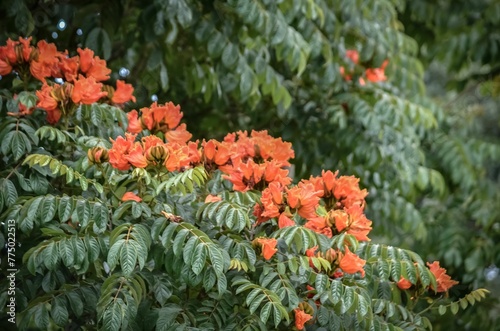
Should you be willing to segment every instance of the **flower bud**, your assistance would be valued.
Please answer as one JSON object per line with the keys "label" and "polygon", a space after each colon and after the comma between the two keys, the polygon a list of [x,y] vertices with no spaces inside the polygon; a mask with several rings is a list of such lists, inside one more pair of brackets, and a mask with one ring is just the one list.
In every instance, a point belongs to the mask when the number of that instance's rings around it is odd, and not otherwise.
{"label": "flower bud", "polygon": [[57,85],[57,84],[53,86],[51,91],[50,92],[50,96],[59,103],[62,103],[68,99],[71,95],[73,85],[68,83],[64,83],[63,85]]}
{"label": "flower bud", "polygon": [[37,47],[33,47],[35,48],[32,48],[32,50],[30,54],[29,61],[29,62],[33,61],[37,61],[39,57],[39,51]]}
{"label": "flower bud", "polygon": [[107,92],[107,97],[112,100],[115,90],[112,86],[103,84],[102,89],[102,91]]}
{"label": "flower bud", "polygon": [[306,302],[302,302],[298,305],[298,309],[303,310],[306,314],[313,315],[314,311],[312,307]]}
{"label": "flower bud", "polygon": [[169,154],[168,150],[167,149],[164,145],[158,145],[150,148],[146,151],[146,158],[149,163],[154,165],[161,164],[166,160]]}
{"label": "flower bud", "polygon": [[337,258],[337,253],[334,249],[330,248],[324,254],[324,258],[327,260],[331,263],[333,263]]}
{"label": "flower bud", "polygon": [[91,164],[100,164],[109,161],[108,151],[105,149],[101,147],[93,147],[88,150],[87,155],[89,160]]}
{"label": "flower bud", "polygon": [[25,47],[21,44],[19,44],[15,46],[14,50],[16,55],[17,63],[23,63],[24,61],[23,48]]}

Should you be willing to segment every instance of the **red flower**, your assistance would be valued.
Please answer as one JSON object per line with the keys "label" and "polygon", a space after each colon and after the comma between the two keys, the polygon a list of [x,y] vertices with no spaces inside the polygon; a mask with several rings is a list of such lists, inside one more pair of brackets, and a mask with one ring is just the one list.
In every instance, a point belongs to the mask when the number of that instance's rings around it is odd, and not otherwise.
{"label": "red flower", "polygon": [[358,64],[359,62],[359,54],[357,50],[346,50],[346,55],[354,64]]}
{"label": "red flower", "polygon": [[212,139],[207,142],[203,142],[202,147],[203,145],[203,153],[205,162],[212,162],[219,166],[224,165],[229,161],[230,156],[228,147],[223,143],[221,143]]}
{"label": "red flower", "polygon": [[255,243],[256,243],[261,247],[262,251],[262,256],[267,260],[271,259],[272,257],[277,251],[276,244],[277,246],[277,240],[274,238],[264,238],[263,237],[255,239]]}
{"label": "red flower", "polygon": [[61,116],[61,110],[60,112],[58,101],[54,98],[53,93],[53,88],[45,83],[40,90],[35,92],[38,98],[37,107],[41,108],[45,110],[47,114],[47,120],[50,124],[54,124],[58,122]]}
{"label": "red flower", "polygon": [[278,219],[278,225],[280,229],[285,227],[292,226],[296,225],[295,221],[294,221],[290,218],[291,214],[287,215],[288,214],[284,212],[282,213],[281,213]]}
{"label": "red flower", "polygon": [[79,53],[80,67],[81,72],[85,73],[91,68],[93,61],[94,56],[94,52],[90,49],[86,48],[84,49],[78,48],[77,51]]}
{"label": "red flower", "polygon": [[168,142],[175,143],[184,144],[191,139],[192,135],[191,133],[187,131],[185,123],[178,125],[175,129],[167,131],[165,134],[165,136]]}
{"label": "red flower", "polygon": [[131,101],[135,102],[136,100],[135,96],[133,96],[133,92],[134,90],[133,86],[130,84],[126,84],[125,82],[121,80],[117,80],[116,85],[116,89],[113,94],[111,101],[116,104],[122,104]]}
{"label": "red flower", "polygon": [[317,216],[316,209],[319,204],[319,198],[323,195],[323,191],[316,190],[313,184],[308,182],[300,182],[297,186],[287,189],[287,201],[289,206],[294,209],[297,209],[300,216],[308,220],[314,220]]}
{"label": "red flower", "polygon": [[94,52],[88,48],[84,49],[78,48],[77,51],[79,53],[80,71],[85,74],[86,77],[93,77],[97,82],[108,80],[111,71],[106,65],[106,61],[101,59],[97,56],[94,56]]}
{"label": "red flower", "polygon": [[14,41],[9,38],[8,38],[5,46],[0,46],[0,60],[1,60],[11,67],[17,64],[17,60],[16,47],[17,46],[19,42],[18,41]]}
{"label": "red flower", "polygon": [[140,202],[143,200],[133,192],[126,192],[122,197],[122,199],[121,199],[123,202],[131,200],[133,201]]}
{"label": "red flower", "polygon": [[71,97],[72,101],[76,104],[82,103],[85,104],[91,104],[98,101],[102,97],[107,95],[107,92],[102,92],[102,83],[97,83],[95,78],[93,77],[86,78],[80,75],[78,80],[76,80],[74,84],[74,88]]}
{"label": "red flower", "polygon": [[109,79],[111,71],[108,67],[107,69],[106,61],[96,56],[94,59],[93,65],[91,67],[86,73],[86,77],[91,77],[100,82],[101,81],[105,81]]}
{"label": "red flower", "polygon": [[60,62],[60,58],[65,57],[65,55],[57,50],[56,46],[52,43],[48,43],[44,40],[42,40],[37,43],[37,49],[38,55],[35,60],[31,61],[30,66],[30,70],[33,76],[44,83],[46,77],[61,77]]}
{"label": "red flower", "polygon": [[358,205],[354,205],[349,208],[342,210],[338,209],[329,211],[327,218],[334,221],[334,225],[338,232],[341,232],[345,230],[349,234],[354,235],[358,241],[369,241],[368,234],[371,230],[371,221],[367,219],[363,212],[363,209]]}
{"label": "red flower", "polygon": [[406,290],[410,288],[413,284],[408,280],[401,276],[400,280],[397,283],[398,288],[402,290]]}
{"label": "red flower", "polygon": [[121,136],[117,137],[116,141],[110,139],[113,144],[111,149],[108,151],[109,157],[109,163],[116,169],[124,171],[130,169],[130,164],[126,156],[127,156],[134,143],[136,135],[134,134],[126,133],[125,138]]}
{"label": "red flower", "polygon": [[143,129],[140,121],[138,118],[138,114],[136,110],[133,110],[127,113],[128,123],[127,131],[133,133],[140,133]]}
{"label": "red flower", "polygon": [[189,151],[187,145],[173,144],[169,143],[166,145],[168,149],[168,156],[163,165],[167,168],[167,170],[171,172],[175,171],[179,171],[189,166],[190,165],[189,156]]}
{"label": "red flower", "polygon": [[1,58],[1,54],[0,57],[0,76],[5,76],[11,73],[13,68],[12,67],[8,62]]}
{"label": "red flower", "polygon": [[427,262],[427,265],[432,273],[433,273],[436,279],[437,285],[437,289],[435,289],[431,287],[435,292],[445,292],[449,290],[449,289],[460,282],[453,280],[452,280],[450,276],[446,274],[446,269],[440,267],[439,262],[440,261],[436,261],[431,264],[431,263]]}
{"label": "red flower", "polygon": [[58,101],[53,98],[51,93],[52,91],[52,87],[46,84],[43,84],[41,90],[36,91],[36,94],[38,98],[37,107],[42,108],[47,111],[51,111],[56,109],[57,107],[58,109]]}
{"label": "red flower", "polygon": [[359,178],[352,176],[341,176],[335,181],[333,193],[336,199],[342,203],[344,207],[349,207],[355,204],[359,205],[364,206],[365,198],[369,193],[365,189],[361,190],[359,186]]}
{"label": "red flower", "polygon": [[304,324],[308,322],[308,321],[312,319],[312,317],[311,315],[306,313],[302,310],[298,308],[296,308],[295,310],[294,308],[295,318],[295,325],[297,329],[302,330],[304,329]]}
{"label": "red flower", "polygon": [[125,157],[127,161],[135,167],[140,168],[144,168],[148,165],[148,161],[144,155],[144,150],[141,144],[142,143],[136,142],[130,149],[129,147],[128,153]]}
{"label": "red flower", "polygon": [[363,266],[365,265],[366,261],[360,258],[355,254],[351,252],[350,251],[348,247],[346,245],[345,249],[345,253],[344,254],[340,254],[341,256],[339,267],[345,272],[351,274],[353,274],[357,272],[361,272],[361,274],[364,278],[365,272]]}
{"label": "red flower", "polygon": [[194,142],[193,141],[189,141],[187,145],[188,147],[188,155],[189,161],[191,165],[196,165],[200,163],[201,161],[201,153],[198,147],[199,146],[199,142],[198,140]]}
{"label": "red flower", "polygon": [[386,77],[384,72],[386,67],[388,63],[388,60],[385,60],[382,64],[380,68],[371,68],[367,69],[365,73],[366,75],[367,80],[371,81],[372,82],[378,82],[387,80],[387,77]]}

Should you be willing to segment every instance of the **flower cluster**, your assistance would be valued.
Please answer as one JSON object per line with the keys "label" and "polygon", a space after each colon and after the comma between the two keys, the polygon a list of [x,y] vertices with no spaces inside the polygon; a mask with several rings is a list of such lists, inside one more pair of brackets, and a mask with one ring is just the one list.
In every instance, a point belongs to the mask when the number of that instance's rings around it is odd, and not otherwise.
{"label": "flower cluster", "polygon": [[[180,124],[183,114],[179,107],[170,102],[164,105],[153,104],[138,111],[134,110],[128,113],[129,122],[128,133],[112,141],[112,147],[106,154],[99,148],[89,153],[89,159],[96,163],[109,157],[109,163],[115,168],[126,172],[131,168],[162,167],[169,171],[183,171],[188,168],[202,164],[208,172],[218,170],[223,173],[223,177],[233,184],[233,190],[244,192],[253,188],[262,192],[260,201],[254,206],[255,226],[261,225],[282,228],[290,226],[302,226],[331,238],[344,232],[359,241],[369,241],[368,235],[371,230],[372,222],[364,215],[365,201],[368,191],[359,187],[359,179],[353,176],[339,176],[337,172],[323,171],[320,176],[313,176],[292,186],[287,168],[294,154],[290,143],[272,137],[265,131],[253,131],[249,134],[245,131],[228,134],[221,142],[213,139],[206,141],[190,141],[191,135],[186,129],[185,124]],[[347,242],[342,249],[331,248],[324,252],[320,252],[317,246],[307,249],[305,255],[310,258],[310,267],[315,268],[312,257],[320,257],[328,261],[331,266],[329,277],[334,278],[342,277],[346,274],[358,274],[365,277],[364,268],[366,261],[355,254]],[[272,260],[278,251],[278,239],[259,235],[252,242],[253,246],[265,260]],[[438,285],[436,291],[446,291],[455,284],[437,263],[428,266],[436,277]],[[313,318],[313,313],[308,313],[303,306],[294,309],[296,329],[303,329],[305,324]],[[140,197],[128,191],[121,200],[140,201]],[[397,284],[401,289],[408,289],[413,285],[403,277]],[[204,203],[215,203],[221,200],[221,196],[207,195]],[[156,135],[143,136],[136,142],[138,134],[144,134],[148,130]]]}
{"label": "flower cluster", "polygon": [[[446,269],[440,267],[439,261],[435,261],[432,263],[426,262],[429,269],[434,276],[436,280],[437,289],[430,285],[429,284],[429,289],[431,289],[437,293],[447,292],[450,288],[459,283],[458,281],[452,280],[450,276],[446,274]],[[399,287],[398,288],[402,290],[406,290],[410,289],[414,285],[407,278],[401,277],[399,281],[395,284]]]}
{"label": "flower cluster", "polygon": [[[30,76],[42,82],[42,88],[36,92],[38,99],[37,107],[46,111],[48,122],[52,124],[57,123],[62,115],[70,114],[79,104],[91,104],[101,100],[117,105],[121,105],[127,102],[136,100],[133,94],[133,86],[118,79],[116,89],[111,86],[102,83],[110,78],[111,70],[106,66],[106,61],[94,55],[93,50],[77,48],[78,55],[69,58],[67,51],[59,52],[53,43],[48,43],[44,40],[39,41],[35,47],[31,45],[32,37],[25,39],[20,37],[18,42],[8,39],[6,46],[0,46],[0,75],[5,76],[13,72],[22,76],[23,80],[27,80]],[[59,79],[61,84],[55,83],[55,79]]]}
{"label": "flower cluster", "polygon": [[[385,60],[379,68],[367,68],[364,73],[364,75],[368,81],[375,83],[387,80],[387,78],[385,75],[385,69],[388,64],[388,60]],[[347,50],[346,53],[347,58],[355,65],[359,65],[359,55],[358,51],[354,50]],[[340,68],[340,72],[346,81],[352,81],[353,72],[351,70],[348,74],[342,65]],[[361,86],[366,84],[364,77],[359,77],[358,81]]]}
{"label": "flower cluster", "polygon": [[148,130],[153,134],[160,133],[164,134],[168,141],[173,142],[186,143],[192,136],[186,129],[186,124],[180,124],[183,114],[180,110],[180,106],[169,102],[163,105],[159,105],[155,102],[149,107],[140,108],[140,112],[133,110],[127,114],[129,125],[127,130],[132,133],[139,133],[144,130]]}
{"label": "flower cluster", "polygon": [[[296,214],[305,220],[304,226],[329,237],[342,232],[346,232],[353,235],[358,241],[369,241],[367,236],[371,228],[371,222],[364,214],[365,198],[367,194],[367,190],[361,190],[359,186],[359,179],[352,176],[341,176],[337,178],[338,172],[323,171],[321,176],[312,177],[308,180],[302,180],[298,185],[288,188],[280,183],[272,183],[262,193],[261,205],[256,206],[255,211],[259,224],[273,218],[278,218],[279,227],[291,226],[297,223],[290,218]],[[326,217],[318,214],[319,205],[327,211]]]}
{"label": "flower cluster", "polygon": [[195,149],[195,153],[190,153],[190,148],[188,144],[180,144],[176,142],[165,142],[159,137],[152,135],[143,137],[140,141],[136,141],[136,134],[126,133],[125,137],[120,136],[115,140],[111,140],[113,144],[111,149],[108,151],[109,157],[109,162],[114,168],[124,171],[129,170],[131,166],[138,168],[145,168],[149,166],[156,167],[164,167],[169,171],[180,171],[191,165],[191,162],[198,163],[198,154]]}

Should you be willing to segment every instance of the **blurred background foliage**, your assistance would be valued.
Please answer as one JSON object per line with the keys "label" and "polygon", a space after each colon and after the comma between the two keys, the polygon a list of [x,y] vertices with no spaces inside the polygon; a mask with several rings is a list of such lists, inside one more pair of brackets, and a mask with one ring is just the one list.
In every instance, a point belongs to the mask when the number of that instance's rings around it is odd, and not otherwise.
{"label": "blurred background foliage", "polygon": [[[437,259],[460,284],[450,292],[450,297],[459,297],[480,286],[494,291],[488,299],[458,318],[434,316],[434,331],[452,327],[459,330],[498,329],[499,321],[500,210],[500,2],[495,0],[415,0],[225,0],[153,0],[146,1],[120,0],[98,1],[64,0],[3,0],[0,6],[0,40],[28,36],[56,43],[59,49],[91,48],[107,60],[115,75],[111,80],[124,79],[136,87],[137,103],[129,107],[138,109],[155,101],[180,103],[193,136],[220,138],[228,131],[267,129],[273,135],[292,142],[298,156],[293,165],[296,181],[325,169],[339,169],[342,174],[355,174],[370,193],[367,214],[374,222],[373,239],[415,250],[430,261]],[[385,82],[360,84],[358,78],[369,68],[379,67],[388,58]],[[355,64],[346,57],[346,50],[359,51],[359,63]],[[342,66],[354,78],[348,82],[340,73]]]}

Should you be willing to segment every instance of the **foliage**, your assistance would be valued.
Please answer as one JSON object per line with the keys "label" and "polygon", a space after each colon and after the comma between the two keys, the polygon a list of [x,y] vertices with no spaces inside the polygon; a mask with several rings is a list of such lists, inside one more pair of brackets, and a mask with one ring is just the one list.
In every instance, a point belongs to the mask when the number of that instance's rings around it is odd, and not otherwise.
{"label": "foliage", "polygon": [[[227,135],[224,140],[194,141],[181,120],[183,113],[172,103],[153,105],[124,114],[123,104],[134,99],[132,88],[117,81],[117,88],[100,82],[108,79],[106,64],[88,49],[80,49],[75,57],[67,57],[43,41],[32,47],[29,39],[20,39],[0,48],[0,61],[4,62],[2,83],[6,85],[1,129],[2,143],[1,211],[3,220],[16,220],[16,254],[23,257],[17,264],[16,283],[17,325],[21,330],[67,328],[115,330],[130,329],[239,329],[246,330],[281,329],[342,330],[359,329],[408,330],[432,328],[425,312],[434,309],[443,314],[448,308],[454,314],[486,296],[487,290],[479,289],[452,303],[440,295],[456,284],[436,262],[426,265],[415,252],[368,242],[372,223],[364,214],[366,191],[359,188],[359,179],[326,171],[293,185],[287,169],[295,154],[290,144],[263,131],[239,132]],[[2,306],[8,301],[7,291],[2,291]],[[2,223],[2,237],[6,237],[7,223]],[[8,287],[7,280],[3,277],[2,287]]]}
{"label": "foliage", "polygon": [[[0,6],[4,13],[0,31],[4,39],[33,34],[36,40],[54,40],[61,49],[68,49],[72,57],[79,46],[89,46],[113,68],[112,80],[125,78],[136,87],[137,103],[128,104],[132,108],[148,107],[152,93],[161,100],[172,100],[182,105],[191,130],[196,138],[213,137],[221,139],[228,131],[269,129],[271,133],[292,142],[297,155],[292,162],[295,181],[329,168],[356,175],[369,191],[367,216],[377,222],[371,238],[378,242],[388,242],[419,251],[427,260],[440,259],[462,284],[452,289],[452,295],[463,297],[474,288],[491,285],[485,278],[485,269],[500,265],[498,241],[498,162],[500,155],[498,144],[498,114],[494,104],[478,109],[476,100],[486,104],[485,94],[498,97],[496,35],[484,32],[496,30],[498,5],[493,1],[466,2],[392,1],[381,0],[359,1],[296,0],[292,1],[115,1],[89,1],[4,1]],[[108,105],[81,107],[86,120],[81,125],[87,137],[72,137],[65,129],[40,131],[38,136],[59,143],[78,140],[90,147],[98,144],[109,149],[108,136],[115,138],[123,132],[118,125],[99,125],[101,120],[115,121],[121,113],[109,118],[103,114],[116,108]],[[433,96],[445,96],[447,91],[430,84],[445,74],[447,83],[469,92],[436,102],[427,97],[424,84],[424,72],[433,58],[441,59],[438,69],[427,73],[426,85]],[[21,118],[19,128],[20,134],[5,144],[6,153],[14,146],[15,156],[20,158],[37,139],[28,128],[27,118]],[[452,322],[464,328],[474,326],[473,319],[496,326],[488,309],[470,310],[456,319],[433,320],[433,324]],[[370,81],[374,71],[384,66],[387,80]],[[33,105],[35,95],[20,92],[18,96],[27,105]],[[241,208],[236,208],[234,224],[241,226]],[[2,78],[1,85],[10,89],[12,78]],[[469,83],[470,79],[489,79],[479,85]],[[61,18],[66,23],[65,30],[56,28]],[[39,190],[38,180],[46,182],[37,175],[32,184]],[[96,132],[113,126],[114,132]],[[10,183],[2,183],[8,192],[12,191]],[[15,108],[13,102],[3,106]],[[469,24],[462,24],[464,16]]]}

